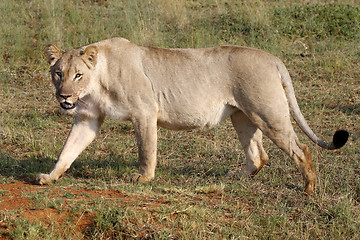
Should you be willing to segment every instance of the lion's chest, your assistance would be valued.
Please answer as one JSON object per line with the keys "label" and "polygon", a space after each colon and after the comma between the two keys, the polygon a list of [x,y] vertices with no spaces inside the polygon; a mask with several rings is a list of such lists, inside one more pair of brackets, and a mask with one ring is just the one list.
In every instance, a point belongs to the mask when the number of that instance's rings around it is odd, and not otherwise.
{"label": "lion's chest", "polygon": [[128,110],[121,105],[119,104],[116,105],[105,102],[106,103],[102,103],[101,110],[106,116],[112,119],[123,121],[127,120],[129,119],[129,115]]}
{"label": "lion's chest", "polygon": [[90,117],[95,118],[99,117],[100,115],[104,115],[110,118],[117,120],[124,121],[129,119],[129,111],[124,107],[120,104],[115,104],[104,96],[96,98],[92,96],[88,96],[83,99],[83,103],[77,111],[78,114],[82,115],[86,115]]}

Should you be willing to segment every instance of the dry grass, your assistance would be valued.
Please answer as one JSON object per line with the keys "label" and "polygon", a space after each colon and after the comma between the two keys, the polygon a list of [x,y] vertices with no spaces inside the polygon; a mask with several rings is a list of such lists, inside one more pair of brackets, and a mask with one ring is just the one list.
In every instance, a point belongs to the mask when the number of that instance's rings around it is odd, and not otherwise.
{"label": "dry grass", "polygon": [[[351,1],[303,1],[295,5],[290,1],[165,1],[93,1],[48,0],[16,1],[2,0],[0,6],[0,156],[0,238],[25,239],[103,239],[115,238],[120,239],[244,239],[248,238],[267,239],[359,239],[360,191],[359,165],[360,133],[359,121],[360,107],[359,62],[360,55],[359,2]],[[60,114],[49,79],[47,65],[42,55],[44,46],[51,42],[66,49],[115,36],[125,37],[139,44],[167,47],[202,47],[223,44],[237,44],[261,48],[281,57],[291,71],[300,107],[314,130],[329,141],[335,129],[343,128],[351,132],[349,143],[342,149],[332,152],[317,148],[298,130],[300,138],[310,146],[318,176],[318,187],[315,196],[307,196],[302,193],[302,179],[294,164],[269,141],[265,139],[265,146],[271,160],[256,177],[239,181],[225,178],[228,171],[241,165],[244,155],[229,121],[217,128],[209,131],[190,131],[176,132],[160,129],[157,178],[148,185],[129,184],[129,175],[138,169],[136,142],[131,124],[108,120],[95,141],[77,160],[62,181],[47,187],[35,186],[31,184],[37,173],[50,171],[71,127],[72,117]],[[297,13],[305,17],[300,22]],[[342,31],[331,31],[338,27]]]}

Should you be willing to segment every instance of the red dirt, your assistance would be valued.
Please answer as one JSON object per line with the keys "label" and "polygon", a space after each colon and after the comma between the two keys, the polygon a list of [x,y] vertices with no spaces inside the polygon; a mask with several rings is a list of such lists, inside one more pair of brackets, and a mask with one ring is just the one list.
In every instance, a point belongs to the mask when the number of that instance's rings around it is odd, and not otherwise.
{"label": "red dirt", "polygon": [[[135,205],[145,211],[150,212],[152,208],[168,204],[168,201],[161,199],[150,199],[134,196],[129,196],[117,190],[91,190],[83,188],[72,189],[71,187],[42,186],[29,184],[21,181],[5,184],[0,184],[0,240],[9,238],[9,231],[13,229],[11,222],[17,219],[26,220],[32,223],[40,223],[46,228],[53,228],[57,231],[62,231],[61,226],[70,226],[66,229],[72,229],[70,236],[73,239],[82,239],[87,237],[84,234],[86,230],[92,227],[94,223],[95,213],[80,209],[75,211],[71,208],[74,202],[91,201],[94,199],[115,200],[121,200],[120,204],[131,205]],[[54,199],[62,201],[58,210],[56,207],[49,207],[41,202],[41,198],[37,199],[37,193],[42,197],[44,193],[50,199]]]}
{"label": "red dirt", "polygon": [[70,210],[60,211],[55,208],[44,207],[39,209],[33,201],[25,196],[23,195],[35,194],[39,192],[48,191],[48,196],[53,196],[57,198],[63,198],[65,202],[61,209],[70,209],[70,204],[66,203],[68,199],[64,196],[65,192],[69,193],[73,196],[70,200],[84,201],[101,197],[105,199],[123,199],[128,197],[119,191],[109,190],[91,190],[85,189],[75,190],[70,188],[46,187],[28,184],[22,181],[6,184],[0,184],[0,232],[4,232],[0,235],[0,239],[5,239],[9,238],[7,233],[12,227],[10,222],[5,216],[8,211],[14,211],[18,210],[21,214],[21,220],[27,220],[32,223],[41,222],[45,227],[60,226],[71,217],[75,217],[72,223],[73,229],[71,236],[76,239],[80,239],[84,237],[83,232],[93,225],[94,213],[90,213],[85,211],[77,213],[76,216],[72,216],[73,213]]}
{"label": "red dirt", "polygon": [[[152,214],[154,209],[162,205],[168,205],[169,203],[166,199],[158,198],[154,199],[145,197],[129,196],[122,192],[115,190],[91,190],[83,188],[78,188],[74,189],[70,186],[68,187],[46,186],[33,185],[22,181],[19,181],[11,183],[5,184],[0,184],[0,240],[9,238],[9,231],[15,227],[11,224],[15,220],[26,220],[32,223],[40,223],[45,228],[55,229],[55,234],[66,229],[68,235],[73,239],[81,239],[86,238],[85,231],[94,226],[95,212],[90,212],[85,209],[74,210],[74,202],[87,202],[95,199],[110,200],[108,201],[117,200],[119,205],[134,206],[141,211]],[[216,206],[216,202],[226,200],[222,194],[213,193],[200,196],[199,201],[211,201]],[[47,201],[55,200],[60,202],[55,204],[53,208],[49,202],[45,203],[42,198],[45,194]],[[172,217],[176,218],[180,212],[173,212]]]}

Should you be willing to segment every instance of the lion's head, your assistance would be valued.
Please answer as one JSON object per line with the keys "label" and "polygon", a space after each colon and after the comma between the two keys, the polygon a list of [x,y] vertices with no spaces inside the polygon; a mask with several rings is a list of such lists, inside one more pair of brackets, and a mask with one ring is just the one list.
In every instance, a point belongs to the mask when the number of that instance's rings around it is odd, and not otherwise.
{"label": "lion's head", "polygon": [[92,71],[96,64],[98,52],[96,46],[88,46],[90,47],[76,49],[63,53],[54,45],[48,45],[45,50],[45,54],[48,62],[50,65],[50,70],[52,78],[52,81],[56,89],[56,97],[59,102],[61,107],[65,110],[69,110],[74,109],[84,96],[88,93],[89,89],[88,88],[91,78]]}

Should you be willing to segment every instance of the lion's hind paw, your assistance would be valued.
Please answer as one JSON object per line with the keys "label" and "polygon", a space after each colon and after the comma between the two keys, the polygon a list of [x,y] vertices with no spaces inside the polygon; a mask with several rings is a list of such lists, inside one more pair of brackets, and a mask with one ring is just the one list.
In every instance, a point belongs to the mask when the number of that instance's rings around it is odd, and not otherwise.
{"label": "lion's hind paw", "polygon": [[136,183],[140,182],[141,183],[145,183],[149,182],[152,178],[147,177],[142,175],[138,173],[133,173],[135,174],[132,174],[131,178],[131,182]]}

